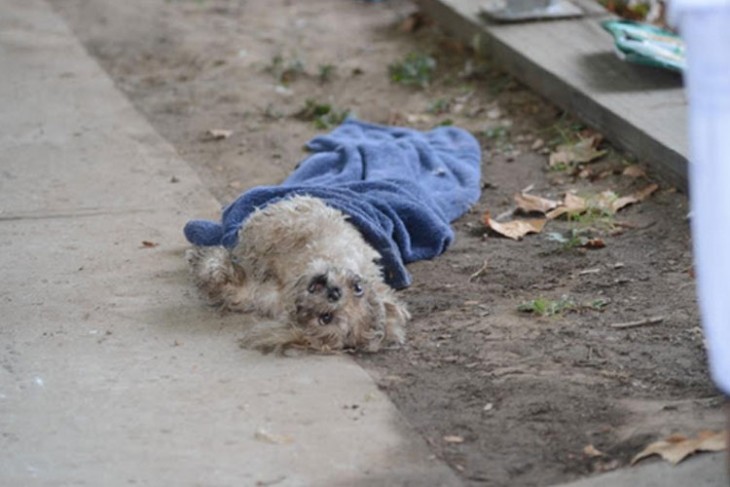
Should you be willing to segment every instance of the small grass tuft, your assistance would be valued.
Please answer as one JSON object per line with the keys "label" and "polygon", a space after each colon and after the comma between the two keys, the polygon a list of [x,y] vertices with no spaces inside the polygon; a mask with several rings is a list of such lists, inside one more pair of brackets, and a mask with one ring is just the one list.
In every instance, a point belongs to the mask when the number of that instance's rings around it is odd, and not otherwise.
{"label": "small grass tuft", "polygon": [[439,99],[432,101],[427,108],[427,112],[435,115],[439,115],[449,113],[451,108],[451,101],[446,98],[439,98]]}
{"label": "small grass tuft", "polygon": [[550,232],[545,234],[546,238],[549,240],[557,242],[561,244],[557,250],[564,252],[570,251],[584,246],[587,239],[584,235],[585,231],[576,228],[572,228],[565,233],[555,232]]}
{"label": "small grass tuft", "polygon": [[346,119],[350,112],[348,109],[340,110],[335,109],[332,105],[325,103],[320,103],[313,99],[307,99],[303,108],[293,116],[301,120],[314,122],[315,127],[319,129],[327,129],[341,124]]}
{"label": "small grass tuft", "polygon": [[331,64],[324,64],[318,66],[318,76],[319,82],[323,84],[332,81],[336,71],[337,67]]}
{"label": "small grass tuft", "polygon": [[491,127],[484,130],[478,134],[488,139],[491,143],[491,148],[501,151],[508,151],[513,149],[513,145],[510,140],[510,130],[509,126],[500,125]]}
{"label": "small grass tuft", "polygon": [[567,231],[567,236],[564,241],[562,246],[562,250],[567,251],[577,248],[581,247],[585,244],[585,240],[586,240],[582,234],[583,233],[575,228],[571,228],[568,233]]}
{"label": "small grass tuft", "polygon": [[565,144],[574,144],[580,140],[580,132],[587,128],[584,124],[574,119],[565,112],[562,112],[554,124],[550,125],[541,131],[544,139],[547,140],[547,146],[552,149]]}
{"label": "small grass tuft", "polygon": [[508,137],[510,132],[509,127],[504,126],[500,126],[492,127],[487,129],[482,132],[484,136],[491,140],[502,140]]}
{"label": "small grass tuft", "polygon": [[268,120],[275,121],[273,120],[278,120],[284,117],[284,114],[275,107],[273,103],[268,103],[262,112],[263,117]]}
{"label": "small grass tuft", "polygon": [[436,67],[437,63],[435,59],[427,54],[415,52],[410,52],[403,60],[389,65],[389,73],[391,81],[401,84],[411,86],[415,85],[424,88],[428,86],[432,80]]}
{"label": "small grass tuft", "polygon": [[289,59],[284,58],[282,55],[277,55],[272,58],[270,65],[266,67],[266,71],[272,74],[273,77],[280,83],[286,85],[305,75],[306,74],[305,63],[297,57]]}
{"label": "small grass tuft", "polygon": [[596,207],[589,207],[584,211],[579,213],[577,212],[571,212],[567,214],[568,221],[577,223],[584,227],[588,227],[597,225],[606,226],[610,226],[610,224],[615,219],[613,214],[603,209]]}
{"label": "small grass tuft", "polygon": [[531,313],[538,316],[552,316],[561,314],[567,311],[571,311],[576,309],[576,305],[573,300],[565,296],[564,296],[558,300],[552,300],[542,297],[521,303],[517,307],[518,311],[527,313]]}
{"label": "small grass tuft", "polygon": [[583,305],[583,307],[592,310],[598,311],[602,311],[611,303],[610,299],[599,298],[591,301]]}

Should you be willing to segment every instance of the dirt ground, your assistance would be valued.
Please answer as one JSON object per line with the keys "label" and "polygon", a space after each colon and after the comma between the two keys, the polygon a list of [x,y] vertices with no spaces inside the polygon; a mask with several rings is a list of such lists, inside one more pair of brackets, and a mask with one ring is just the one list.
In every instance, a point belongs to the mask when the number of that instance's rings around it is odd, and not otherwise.
{"label": "dirt ground", "polygon": [[[413,314],[407,345],[399,350],[355,357],[389,394],[402,413],[468,485],[509,486],[547,485],[624,466],[649,440],[674,432],[689,433],[721,426],[720,399],[708,379],[693,287],[686,197],[659,180],[660,189],[647,200],[621,211],[616,217],[550,222],[544,232],[516,242],[488,232],[481,220],[485,210],[497,216],[513,208],[512,195],[530,185],[534,194],[556,198],[573,189],[581,195],[611,189],[623,195],[648,185],[647,178],[623,176],[621,170],[634,160],[603,143],[609,154],[589,166],[592,178],[548,169],[546,149],[588,133],[580,125],[490,64],[415,16],[414,4],[400,0],[371,3],[349,0],[127,0],[56,0],[53,4],[132,102],[195,169],[222,204],[255,185],[278,183],[305,156],[302,145],[334,120],[306,121],[295,117],[310,99],[374,122],[403,124],[424,130],[444,122],[470,129],[482,143],[484,192],[473,210],[454,223],[458,240],[441,258],[411,265],[415,285],[402,293]],[[438,62],[435,78],[427,88],[400,85],[389,80],[388,67],[411,52],[430,53]],[[517,311],[519,304],[540,298],[573,302],[572,308],[551,317]],[[556,231],[603,239],[605,248],[587,249],[554,240]],[[659,324],[618,330],[610,325],[656,316],[664,317]],[[215,140],[205,133],[212,129],[232,130],[230,137]],[[605,454],[594,457],[583,452],[589,444]]]}

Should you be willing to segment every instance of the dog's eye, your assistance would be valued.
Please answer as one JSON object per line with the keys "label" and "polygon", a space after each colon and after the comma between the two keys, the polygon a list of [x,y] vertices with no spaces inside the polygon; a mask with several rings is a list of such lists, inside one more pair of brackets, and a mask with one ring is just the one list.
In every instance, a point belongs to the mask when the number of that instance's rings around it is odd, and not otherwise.
{"label": "dog's eye", "polygon": [[364,292],[364,290],[362,286],[359,282],[355,282],[353,286],[353,291],[356,297],[357,296],[362,296]]}
{"label": "dog's eye", "polygon": [[319,321],[320,325],[327,325],[331,323],[333,319],[333,314],[331,313],[324,313],[319,316]]}

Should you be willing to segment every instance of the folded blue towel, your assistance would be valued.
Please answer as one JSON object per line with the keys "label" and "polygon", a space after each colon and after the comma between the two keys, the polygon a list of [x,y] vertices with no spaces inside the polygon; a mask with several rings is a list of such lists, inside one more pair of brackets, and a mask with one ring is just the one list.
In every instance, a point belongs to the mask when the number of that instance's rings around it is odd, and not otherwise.
{"label": "folded blue towel", "polygon": [[221,222],[194,220],[187,223],[184,230],[187,239],[193,244],[203,246],[221,245],[230,248],[237,244],[238,232],[246,218],[257,209],[295,195],[307,195],[319,198],[348,216],[364,237],[381,255],[385,282],[397,289],[407,287],[412,280],[404,264],[437,256],[446,250],[454,236],[449,224],[478,200],[480,193],[480,147],[474,137],[465,130],[454,127],[441,127],[425,132],[406,128],[383,126],[349,119],[329,134],[314,138],[306,146],[313,154],[300,163],[293,173],[279,186],[257,187],[246,192],[223,210]]}

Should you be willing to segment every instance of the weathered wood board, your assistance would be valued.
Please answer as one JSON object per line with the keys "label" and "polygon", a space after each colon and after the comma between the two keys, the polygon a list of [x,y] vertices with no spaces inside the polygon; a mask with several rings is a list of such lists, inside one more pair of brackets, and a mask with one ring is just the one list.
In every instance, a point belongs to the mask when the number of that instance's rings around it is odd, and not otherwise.
{"label": "weathered wood board", "polygon": [[686,190],[688,147],[686,126],[687,106],[680,75],[668,71],[626,63],[616,56],[612,37],[600,27],[600,22],[612,17],[593,2],[575,1],[587,11],[586,16],[576,19],[508,24],[489,23],[479,14],[480,0],[417,0],[423,10],[428,13],[448,31],[491,54],[507,71],[545,97],[601,132],[612,142],[634,154],[674,185]]}

